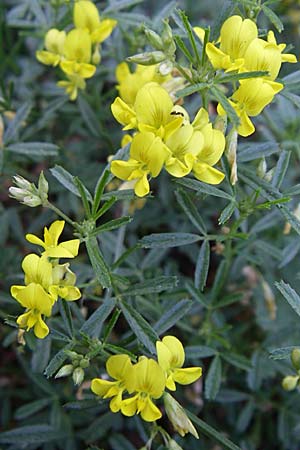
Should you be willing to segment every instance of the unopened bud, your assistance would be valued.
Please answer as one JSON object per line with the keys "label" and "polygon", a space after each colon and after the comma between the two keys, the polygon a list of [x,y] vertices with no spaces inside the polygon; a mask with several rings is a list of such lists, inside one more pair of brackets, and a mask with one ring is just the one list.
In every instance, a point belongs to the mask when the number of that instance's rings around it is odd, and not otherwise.
{"label": "unopened bud", "polygon": [[60,368],[56,375],[55,374],[55,378],[59,378],[68,376],[73,373],[74,368],[72,364],[67,364]]}
{"label": "unopened bud", "polygon": [[155,51],[151,52],[148,52],[137,54],[127,58],[127,61],[142,65],[154,65],[161,62],[165,60],[166,58],[165,54],[161,51]]}
{"label": "unopened bud", "polygon": [[193,436],[199,439],[198,433],[197,432],[191,421],[190,421],[181,405],[169,394],[165,392],[164,397],[164,402],[166,413],[175,430],[183,437],[186,433],[190,432]]}
{"label": "unopened bud", "polygon": [[286,376],[282,381],[282,387],[287,391],[291,391],[295,389],[299,380],[299,376]]}
{"label": "unopened bud", "polygon": [[165,48],[175,42],[173,40],[173,35],[172,30],[167,19],[166,18],[163,22],[162,39],[163,43]]}
{"label": "unopened bud", "polygon": [[83,358],[80,362],[79,364],[81,368],[85,368],[89,367],[90,363],[88,358]]}
{"label": "unopened bud", "polygon": [[13,181],[16,186],[9,187],[9,193],[11,197],[28,206],[33,207],[39,206],[45,202],[47,198],[48,184],[44,176],[40,174],[39,186],[41,186],[41,194],[40,191],[40,187],[38,188],[32,183],[22,177],[18,175],[13,177]]}
{"label": "unopened bud", "polygon": [[83,383],[84,377],[84,370],[80,367],[76,367],[74,371],[72,376],[74,384],[77,386],[78,386]]}
{"label": "unopened bud", "polygon": [[75,358],[78,358],[78,354],[74,351],[68,350],[69,349],[65,350],[65,354],[72,360]]}
{"label": "unopened bud", "polygon": [[168,60],[164,61],[159,65],[159,66],[158,70],[161,75],[164,76],[168,75],[172,71],[173,67],[173,65],[172,61]]}
{"label": "unopened bud", "polygon": [[224,134],[225,134],[227,127],[227,116],[225,115],[217,115],[215,120],[214,123],[214,129],[216,129],[220,131]]}
{"label": "unopened bud", "polygon": [[274,294],[269,284],[264,280],[262,280],[262,285],[264,297],[269,314],[271,320],[275,320],[276,318],[277,307]]}
{"label": "unopened bud", "polygon": [[273,168],[269,170],[265,175],[264,180],[268,182],[271,182],[274,174],[275,168]]}
{"label": "unopened bud", "polygon": [[146,27],[144,31],[150,44],[157,50],[163,50],[164,46],[163,42],[160,36],[155,32],[154,31],[147,28]]}
{"label": "unopened bud", "polygon": [[92,63],[96,65],[98,65],[101,61],[101,55],[99,45],[96,45],[96,46],[92,55]]}
{"label": "unopened bud", "polygon": [[237,171],[237,141],[238,135],[237,131],[233,129],[229,134],[226,139],[227,143],[225,153],[229,163],[231,171],[230,179],[231,185],[235,185],[238,180]]}
{"label": "unopened bud", "polygon": [[175,440],[171,439],[170,439],[168,443],[168,447],[166,447],[170,450],[183,450],[181,446],[179,446],[179,445]]}
{"label": "unopened bud", "polygon": [[39,195],[43,204],[46,200],[47,202],[48,196],[48,192],[49,186],[47,181],[44,175],[44,173],[42,170],[39,177],[38,185],[38,189]]}
{"label": "unopened bud", "polygon": [[293,365],[296,370],[300,370],[300,349],[298,348],[294,349],[293,349],[291,353],[291,361]]}
{"label": "unopened bud", "polygon": [[266,175],[267,167],[266,161],[264,157],[262,159],[261,157],[259,164],[257,168],[257,176],[262,179],[264,179],[265,175]]}

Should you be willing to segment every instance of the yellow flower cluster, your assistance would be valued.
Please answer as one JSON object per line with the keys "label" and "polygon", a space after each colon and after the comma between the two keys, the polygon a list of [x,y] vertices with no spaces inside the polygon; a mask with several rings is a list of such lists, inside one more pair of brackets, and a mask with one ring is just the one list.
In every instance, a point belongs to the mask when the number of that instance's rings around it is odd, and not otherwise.
{"label": "yellow flower cluster", "polygon": [[150,82],[143,85],[136,93],[133,104],[126,103],[121,97],[117,97],[111,106],[112,112],[117,121],[123,125],[123,130],[137,130],[132,139],[128,161],[116,160],[111,161],[111,172],[117,177],[122,180],[132,181],[136,195],[143,198],[150,190],[148,177],[157,177],[163,168],[174,177],[183,177],[192,172],[198,180],[212,184],[218,184],[223,180],[224,174],[213,167],[220,159],[225,147],[225,138],[221,131],[213,128],[206,110],[201,107],[192,123],[186,110],[178,105],[174,105],[170,93],[156,82]]}
{"label": "yellow flower cluster", "polygon": [[77,99],[78,89],[85,89],[86,86],[85,79],[91,78],[96,73],[96,65],[100,63],[101,59],[100,50],[100,44],[109,37],[117,22],[111,19],[105,19],[101,20],[98,10],[91,0],[80,0],[74,3],[73,18],[75,28],[66,33],[65,31],[60,31],[54,28],[49,30],[46,35],[44,44],[45,50],[37,51],[36,56],[41,63],[52,66],[59,66],[67,77],[67,80],[58,81],[57,85],[65,89],[71,100]]}
{"label": "yellow flower cluster", "polygon": [[[273,99],[275,95],[283,89],[283,84],[275,81],[280,70],[282,62],[297,63],[296,55],[284,53],[283,52],[287,44],[277,44],[273,31],[268,31],[267,40],[259,38],[257,26],[252,20],[248,19],[243,20],[240,16],[235,15],[228,18],[224,23],[221,28],[220,36],[217,43],[208,43],[206,47],[206,53],[211,63],[215,69],[222,69],[228,72],[234,71],[242,74],[246,72],[259,71],[267,72],[267,75],[260,77],[244,79],[239,81],[239,86],[231,96],[230,103],[236,112],[240,120],[240,124],[237,130],[240,135],[245,137],[250,135],[256,130],[249,117],[257,116]],[[200,39],[203,40],[203,31],[196,27],[194,30]],[[225,111],[219,103],[218,108],[218,114],[225,114]]]}
{"label": "yellow flower cluster", "polygon": [[58,243],[58,240],[63,230],[65,221],[54,221],[48,229],[44,227],[44,241],[32,234],[26,234],[27,241],[40,246],[44,249],[41,256],[34,254],[30,254],[25,257],[22,263],[22,268],[25,274],[24,285],[13,285],[11,288],[11,294],[27,311],[18,317],[17,324],[28,331],[33,327],[35,336],[41,339],[45,338],[49,334],[49,329],[42,316],[50,317],[53,306],[60,296],[63,300],[72,301],[80,298],[81,294],[79,290],[75,285],[76,281],[76,276],[69,268],[69,263],[59,264],[59,258],[73,258],[77,256],[80,240],[76,239]]}
{"label": "yellow flower cluster", "polygon": [[[157,341],[156,345],[158,362],[142,355],[136,364],[132,364],[129,356],[125,354],[113,355],[107,361],[106,365],[107,373],[116,381],[110,381],[106,379],[96,378],[92,380],[91,388],[94,393],[102,398],[111,398],[110,403],[110,408],[113,413],[120,411],[126,416],[132,416],[136,414],[141,414],[142,419],[149,422],[155,421],[162,417],[162,414],[158,407],[154,404],[153,399],[159,399],[163,395],[166,388],[172,391],[176,390],[175,382],[185,385],[192,383],[198,379],[201,375],[202,371],[200,367],[181,368],[184,364],[185,354],[184,349],[180,341],[175,336],[165,336],[161,341]],[[126,392],[129,396],[122,398]]]}

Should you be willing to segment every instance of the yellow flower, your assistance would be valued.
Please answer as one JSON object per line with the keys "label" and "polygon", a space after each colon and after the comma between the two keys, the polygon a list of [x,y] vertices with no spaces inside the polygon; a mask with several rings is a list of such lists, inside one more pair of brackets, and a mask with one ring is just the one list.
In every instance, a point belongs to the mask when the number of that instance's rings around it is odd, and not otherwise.
{"label": "yellow flower", "polygon": [[193,165],[193,172],[195,177],[201,181],[211,184],[219,184],[224,178],[224,174],[213,167],[220,159],[225,149],[225,138],[223,134],[220,130],[214,129],[209,121],[209,117],[207,111],[202,107],[198,112],[192,124],[195,130],[196,130],[202,134],[204,142],[202,147],[197,155],[197,159]]}
{"label": "yellow flower", "polygon": [[116,25],[118,21],[111,19],[107,19],[101,20],[97,7],[89,0],[80,0],[75,3],[74,8],[74,12],[73,16],[74,22],[75,27],[79,29],[87,29],[90,34],[91,38],[93,44],[97,43],[101,43],[109,37]]}
{"label": "yellow flower", "polygon": [[282,54],[282,52],[286,46],[286,44],[277,44],[274,34],[271,30],[268,34],[268,41],[258,38],[254,39],[249,45],[244,55],[245,63],[243,71],[267,71],[268,75],[263,78],[274,80],[277,78],[282,62],[287,62],[296,63],[297,61],[296,56],[291,54]]}
{"label": "yellow flower", "polygon": [[51,314],[52,307],[55,300],[47,291],[52,282],[52,266],[44,256],[40,257],[34,254],[30,254],[25,257],[22,264],[22,267],[25,273],[25,282],[26,286],[21,286],[15,285],[11,287],[11,294],[27,311],[18,317],[17,324],[22,328],[26,328],[28,330],[34,327],[34,332],[37,337],[42,339],[48,335],[49,331],[48,327],[44,321],[42,315],[49,317]]}
{"label": "yellow flower", "polygon": [[114,101],[111,106],[111,110],[113,115],[117,121],[123,125],[124,125],[123,130],[129,130],[137,127],[136,113],[135,112],[133,108],[132,108],[119,97],[117,97]]}
{"label": "yellow flower", "polygon": [[[230,102],[232,106],[235,110],[240,120],[240,124],[237,129],[237,130],[240,135],[245,137],[251,135],[256,129],[248,116],[256,116],[261,113],[265,106],[272,102],[275,95],[283,89],[283,84],[261,78],[255,78],[253,79],[244,80],[240,82],[240,87],[234,93]],[[220,103],[217,108],[220,115],[224,115],[226,114]]]}
{"label": "yellow flower", "polygon": [[63,230],[66,221],[54,221],[50,226],[48,230],[46,226],[44,229],[44,241],[32,234],[28,234],[25,236],[27,241],[40,246],[44,248],[45,251],[42,254],[48,257],[55,258],[73,258],[78,255],[78,250],[80,242],[79,239],[70,240],[58,244],[58,240]]}
{"label": "yellow flower", "polygon": [[198,155],[202,148],[204,141],[202,133],[194,130],[193,125],[187,124],[175,131],[166,141],[166,145],[172,151],[165,164],[166,170],[172,175],[176,177],[183,177],[190,173]]}
{"label": "yellow flower", "polygon": [[117,412],[120,410],[122,402],[122,395],[126,388],[126,381],[132,377],[132,364],[128,355],[121,354],[119,355],[114,355],[108,358],[106,365],[106,369],[111,378],[115,379],[117,381],[111,381],[99,378],[92,379],[91,389],[95,394],[103,398],[112,398],[110,402],[110,408],[112,412]]}
{"label": "yellow flower", "polygon": [[206,47],[206,52],[208,57],[214,68],[219,69],[232,70],[236,70],[242,67],[244,63],[244,55],[249,45],[258,35],[257,26],[252,20],[248,19],[243,20],[240,16],[235,15],[228,18],[221,27],[219,42],[221,47],[217,48],[213,43],[208,43]]}
{"label": "yellow flower", "polygon": [[57,86],[64,88],[66,92],[69,96],[72,101],[76,100],[78,94],[78,90],[84,90],[86,87],[86,83],[84,79],[85,78],[83,78],[77,74],[73,74],[71,75],[67,75],[68,80],[62,80],[57,82]]}
{"label": "yellow flower", "polygon": [[54,28],[49,30],[46,34],[45,39],[45,43],[44,43],[46,50],[37,51],[36,54],[37,59],[43,64],[48,65],[57,66],[60,62],[63,56],[63,52],[66,35],[65,31],[60,31]]}
{"label": "yellow flower", "polygon": [[69,268],[69,263],[54,266],[52,272],[52,284],[49,288],[50,294],[57,300],[58,296],[65,300],[70,301],[78,300],[81,296],[80,290],[75,286],[76,280],[76,276]]}
{"label": "yellow flower", "polygon": [[126,62],[122,62],[117,66],[116,71],[116,77],[119,84],[116,87],[119,92],[121,99],[129,105],[134,105],[137,93],[139,89],[149,82],[156,82],[159,84],[161,84],[170,79],[171,79],[171,75],[163,76],[158,72],[158,65],[148,66],[136,65],[135,73],[130,72],[129,66]]}
{"label": "yellow flower", "polygon": [[169,150],[160,138],[149,132],[142,133],[138,133],[133,137],[130,149],[130,157],[128,161],[117,160],[113,160],[111,164],[111,171],[114,175],[122,180],[135,180],[134,189],[137,196],[142,197],[148,194],[150,190],[148,176],[157,177],[162,169],[164,163],[169,154]]}
{"label": "yellow flower", "polygon": [[122,401],[121,406],[121,412],[127,416],[132,416],[140,413],[143,420],[150,422],[157,420],[162,416],[161,412],[157,406],[153,403],[152,398],[157,399],[161,397],[165,388],[165,376],[163,371],[156,361],[145,357],[141,357],[138,363],[133,366],[132,374],[128,378],[126,383],[128,392],[130,393],[137,392],[134,396]]}
{"label": "yellow flower", "polygon": [[172,391],[176,390],[175,382],[185,385],[192,383],[200,377],[202,373],[202,369],[199,367],[182,368],[184,363],[185,355],[184,349],[180,341],[175,336],[165,336],[161,341],[156,341],[156,346],[159,366],[160,365],[164,372],[166,377],[166,387]]}
{"label": "yellow flower", "polygon": [[92,44],[91,39],[89,32],[85,29],[72,29],[67,35],[65,40],[64,45],[63,51],[65,59],[61,61],[60,66],[63,71],[68,75],[73,75],[75,74],[83,78],[89,78],[93,76],[96,70],[96,67],[90,63],[91,59],[91,48]]}

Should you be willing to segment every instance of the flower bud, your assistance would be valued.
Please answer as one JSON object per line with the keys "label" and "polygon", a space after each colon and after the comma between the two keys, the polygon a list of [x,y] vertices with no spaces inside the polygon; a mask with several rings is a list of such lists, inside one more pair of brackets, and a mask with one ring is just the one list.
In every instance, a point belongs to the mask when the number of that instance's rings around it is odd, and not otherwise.
{"label": "flower bud", "polygon": [[59,378],[68,376],[73,373],[74,368],[72,364],[69,364],[62,366],[59,370],[55,376],[55,378]]}
{"label": "flower bud", "polygon": [[266,180],[264,181],[270,182],[272,181],[275,169],[275,167],[271,169],[265,174],[264,180]]}
{"label": "flower bud", "polygon": [[147,28],[145,28],[144,31],[149,42],[156,50],[163,50],[164,46],[163,42],[160,36],[155,32],[154,31]]}
{"label": "flower bud", "polygon": [[38,186],[38,190],[40,198],[43,205],[48,198],[48,192],[49,186],[42,170],[39,177]]}
{"label": "flower bud", "polygon": [[173,39],[173,35],[172,30],[169,24],[167,19],[163,21],[162,39],[164,46],[164,47],[169,46],[174,42]]}
{"label": "flower bud", "polygon": [[14,198],[20,202],[28,206],[33,207],[39,206],[45,202],[47,198],[48,184],[43,174],[41,174],[39,181],[39,189],[32,183],[22,177],[18,175],[13,177],[13,181],[17,187],[14,186],[10,187],[9,190],[10,197]]}
{"label": "flower bud", "polygon": [[161,51],[154,51],[152,52],[148,52],[137,54],[127,58],[127,61],[132,62],[143,65],[154,65],[161,62],[165,60],[166,58],[165,54]]}
{"label": "flower bud", "polygon": [[300,348],[296,348],[292,350],[291,355],[291,361],[293,365],[296,370],[300,370]]}
{"label": "flower bud", "polygon": [[175,441],[176,440],[170,439],[168,443],[168,447],[166,447],[170,450],[183,450],[181,446],[177,445],[179,444]]}
{"label": "flower bud", "polygon": [[193,436],[199,439],[198,433],[197,432],[191,421],[190,421],[181,405],[169,394],[165,392],[164,397],[164,402],[166,413],[175,430],[183,437],[186,433],[190,432]]}
{"label": "flower bud", "polygon": [[217,115],[217,116],[214,122],[214,129],[216,129],[220,131],[224,134],[225,134],[227,127],[227,116],[223,115]]}
{"label": "flower bud", "polygon": [[266,161],[264,157],[262,158],[261,158],[258,166],[256,172],[258,177],[262,179],[264,179],[265,175],[266,175],[267,167]]}
{"label": "flower bud", "polygon": [[90,362],[88,358],[84,358],[80,361],[79,365],[81,368],[85,368],[89,367],[90,363]]}
{"label": "flower bud", "polygon": [[169,74],[172,71],[173,67],[173,63],[169,60],[165,60],[167,61],[163,61],[159,66],[158,70],[161,75],[165,76]]}
{"label": "flower bud", "polygon": [[101,62],[101,55],[99,45],[96,45],[94,51],[92,55],[92,64],[97,65]]}
{"label": "flower bud", "polygon": [[225,153],[231,170],[230,181],[232,185],[235,185],[238,180],[237,171],[237,141],[238,135],[237,131],[233,129],[229,134],[226,139],[227,143]]}
{"label": "flower bud", "polygon": [[299,376],[286,376],[282,381],[282,387],[287,391],[291,391],[295,389],[299,380]]}
{"label": "flower bud", "polygon": [[83,382],[84,378],[84,370],[80,367],[76,367],[74,371],[72,376],[74,384],[77,386],[79,385]]}

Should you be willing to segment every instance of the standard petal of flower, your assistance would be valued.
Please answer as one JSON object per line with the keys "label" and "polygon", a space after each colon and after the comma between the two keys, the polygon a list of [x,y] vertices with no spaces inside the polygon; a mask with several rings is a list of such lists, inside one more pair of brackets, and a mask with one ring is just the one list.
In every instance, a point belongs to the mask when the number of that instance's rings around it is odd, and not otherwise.
{"label": "standard petal of flower", "polygon": [[242,58],[248,46],[253,39],[257,38],[258,34],[257,26],[252,20],[248,19],[243,20],[240,16],[235,15],[230,17],[226,20],[222,26],[220,35],[220,39],[221,43],[220,47],[223,52],[230,55],[232,59]]}
{"label": "standard petal of flower", "polygon": [[117,380],[122,380],[128,376],[128,372],[132,370],[132,364],[130,359],[128,355],[122,354],[118,354],[120,355],[114,355],[108,358],[106,365],[106,369],[109,375],[113,378]]}
{"label": "standard petal of flower", "polygon": [[74,3],[73,18],[74,24],[76,28],[88,29],[89,33],[92,33],[100,24],[100,18],[98,10],[96,6],[91,2],[87,0],[81,0]]}
{"label": "standard petal of flower", "polygon": [[140,164],[140,162],[132,159],[127,160],[129,161],[115,160],[111,161],[111,172],[118,178],[122,180],[127,180],[130,178],[133,171],[139,168]]}
{"label": "standard petal of flower", "polygon": [[92,42],[95,43],[101,43],[109,37],[117,24],[117,21],[112,19],[105,19],[103,20],[102,20],[98,28],[94,30],[92,34],[91,33]]}
{"label": "standard petal of flower", "polygon": [[143,197],[147,195],[150,191],[150,187],[147,176],[147,172],[145,172],[141,178],[137,180],[137,181],[134,187],[135,194],[139,197]]}
{"label": "standard petal of flower", "polygon": [[199,180],[206,183],[216,185],[214,184],[218,184],[222,182],[225,176],[223,173],[216,169],[205,163],[199,162],[197,162],[193,167],[193,172],[195,177]]}
{"label": "standard petal of flower", "polygon": [[116,382],[105,380],[104,380],[100,378],[96,378],[92,380],[91,387],[92,392],[99,396],[103,398],[105,396],[112,386],[114,386]]}
{"label": "standard petal of flower", "polygon": [[202,374],[202,369],[199,367],[191,367],[189,368],[179,368],[174,370],[173,378],[175,382],[184,385],[190,384],[197,380]]}
{"label": "standard petal of flower", "polygon": [[59,63],[61,59],[60,55],[55,54],[44,50],[41,50],[36,52],[36,56],[37,60],[43,64],[53,66],[57,66]]}
{"label": "standard petal of flower", "polygon": [[44,248],[45,248],[45,244],[41,239],[36,236],[32,234],[26,234],[25,237],[27,241],[33,244],[39,245],[40,246]]}
{"label": "standard petal of flower", "polygon": [[36,322],[34,326],[34,334],[40,339],[44,339],[49,333],[49,329],[45,322],[43,320],[41,316],[41,314],[39,314]]}
{"label": "standard petal of flower", "polygon": [[162,340],[163,344],[167,346],[167,347],[171,353],[172,357],[171,362],[171,367],[182,367],[184,363],[185,357],[184,349],[179,339],[178,339],[174,336],[165,336]]}
{"label": "standard petal of flower", "polygon": [[123,125],[125,125],[124,129],[127,130],[131,129],[136,127],[136,114],[134,110],[135,109],[130,108],[120,97],[117,97],[113,103],[112,102],[111,109],[112,113],[116,120]]}
{"label": "standard petal of flower", "polygon": [[78,253],[80,242],[80,240],[78,239],[75,239],[71,240],[65,241],[59,244],[58,247],[66,250],[74,257],[75,257],[79,254]]}

